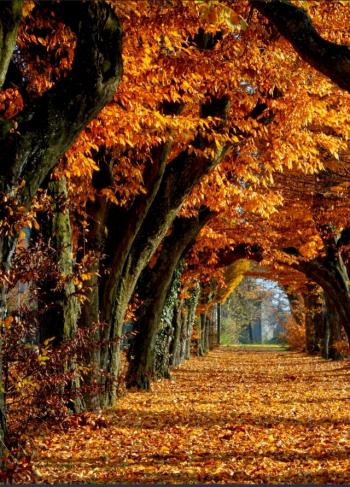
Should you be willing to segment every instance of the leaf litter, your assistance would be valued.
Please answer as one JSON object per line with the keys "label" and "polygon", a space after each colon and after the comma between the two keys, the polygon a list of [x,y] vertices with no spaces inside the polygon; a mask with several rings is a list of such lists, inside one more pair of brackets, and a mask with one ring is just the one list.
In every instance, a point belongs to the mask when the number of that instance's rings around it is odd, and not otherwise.
{"label": "leaf litter", "polygon": [[86,413],[72,417],[66,422],[50,428],[44,426],[32,434],[35,469],[38,483],[144,483],[304,483],[350,483],[350,369],[348,361],[334,362],[293,352],[247,352],[228,347],[222,347],[203,357],[193,358],[174,371],[172,380],[161,380],[154,383],[151,392],[130,391],[118,400],[117,406],[100,414]]}

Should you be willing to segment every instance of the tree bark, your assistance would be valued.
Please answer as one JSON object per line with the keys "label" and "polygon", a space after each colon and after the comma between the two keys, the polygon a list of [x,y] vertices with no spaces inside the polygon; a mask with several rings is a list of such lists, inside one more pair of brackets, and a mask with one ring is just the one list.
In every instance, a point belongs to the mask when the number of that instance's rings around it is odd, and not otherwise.
{"label": "tree bark", "polygon": [[17,33],[22,14],[23,0],[3,0],[0,4],[0,89],[1,89],[5,81],[8,69],[16,43]]}
{"label": "tree bark", "polygon": [[108,232],[107,225],[111,204],[100,192],[104,189],[109,187],[113,179],[113,159],[106,149],[102,148],[95,154],[94,159],[99,169],[93,175],[92,184],[96,194],[95,199],[87,203],[86,210],[88,221],[88,239],[84,231],[82,236],[84,240],[80,247],[84,249],[78,259],[81,263],[89,253],[92,259],[87,270],[90,274],[90,278],[87,282],[89,289],[84,302],[81,306],[81,312],[78,327],[87,331],[89,345],[85,352],[84,363],[86,370],[84,377],[84,402],[85,408],[94,410],[100,407],[104,378],[100,369],[101,354],[108,345],[102,342],[102,331],[103,323],[100,322],[100,307],[99,284],[104,271],[103,266],[103,259],[106,243],[106,236]]}
{"label": "tree bark", "polygon": [[201,355],[204,355],[208,353],[209,349],[209,319],[207,315],[207,313],[202,313],[200,317],[201,319]]}
{"label": "tree bark", "polygon": [[134,341],[130,353],[130,361],[127,382],[129,386],[145,389],[150,388],[150,381],[154,376],[155,340],[161,325],[161,315],[172,280],[174,272],[181,258],[193,241],[210,216],[210,212],[204,208],[196,218],[179,218],[175,220],[171,235],[164,240],[161,252],[153,269],[147,271],[147,283],[139,296],[143,302],[141,314],[138,319],[138,328],[139,332]]}
{"label": "tree bark", "polygon": [[[161,378],[171,378],[170,370],[175,333],[176,319],[175,321],[178,301],[178,295],[181,285],[181,276],[183,269],[183,262],[181,259],[173,275],[171,287],[170,286],[162,312],[161,320],[163,328],[157,333],[156,343],[155,376]],[[146,276],[145,270],[141,277]]]}
{"label": "tree bark", "polygon": [[74,263],[73,261],[72,234],[69,211],[68,207],[66,179],[63,177],[58,180],[49,182],[49,195],[52,197],[54,208],[49,220],[45,225],[45,233],[48,240],[48,244],[54,251],[54,257],[56,261],[57,274],[52,278],[53,282],[42,282],[41,305],[46,308],[41,318],[40,341],[42,342],[49,338],[55,338],[54,345],[59,345],[63,341],[68,340],[74,337],[77,329],[77,321],[80,309],[79,303],[75,294],[75,286],[72,280]]}
{"label": "tree bark", "polygon": [[[42,343],[49,338],[53,338],[52,346],[58,346],[66,342],[72,341],[76,336],[80,307],[76,294],[76,290],[73,280],[74,267],[72,241],[72,231],[68,206],[68,201],[66,179],[62,176],[60,179],[51,181],[48,186],[48,193],[52,197],[53,205],[52,213],[44,225],[44,231],[48,246],[52,248],[55,261],[55,273],[42,283],[39,295],[39,309],[41,309],[40,322],[40,342]],[[77,371],[77,355],[73,349],[71,356],[65,358],[62,364],[63,371],[72,377],[67,386],[57,385],[62,393],[69,393],[69,402],[70,408],[77,412],[83,408],[80,397],[80,383]]]}
{"label": "tree bark", "polygon": [[189,360],[191,353],[191,347],[193,330],[196,316],[196,310],[199,298],[200,292],[200,287],[198,283],[191,291],[192,295],[187,301],[188,310],[188,321],[187,334],[185,348],[185,354],[184,358]]}
{"label": "tree bark", "polygon": [[201,356],[201,322],[200,315],[196,314],[194,318],[193,329],[193,337],[191,341],[191,345],[193,352],[195,356]]}
{"label": "tree bark", "polygon": [[324,324],[324,311],[322,303],[322,297],[320,296],[318,291],[319,287],[315,285],[309,284],[307,287],[307,291],[304,295],[305,317],[306,339],[306,351],[311,354],[319,351],[320,349],[318,341],[318,337],[323,334]]}
{"label": "tree bark", "polygon": [[217,345],[220,346],[221,342],[221,303],[217,303]]}
{"label": "tree bark", "polygon": [[212,308],[211,311],[211,316],[209,319],[209,350],[213,350],[217,345],[217,324],[215,318],[214,309],[216,308]]}
{"label": "tree bark", "polygon": [[189,307],[187,302],[185,301],[182,311],[181,316],[181,324],[179,340],[178,349],[178,358],[177,365],[179,365],[184,362],[185,358],[186,348],[186,344],[188,336],[189,313]]}
{"label": "tree bark", "polygon": [[208,324],[207,314],[205,313],[201,313],[199,319],[199,327],[200,333],[198,347],[198,355],[200,356],[204,356],[209,350],[208,337],[209,333]]}
{"label": "tree bark", "polygon": [[169,363],[170,367],[174,367],[180,363],[180,340],[182,325],[182,319],[184,303],[184,299],[178,299],[176,304],[175,311],[173,318],[173,339],[170,345],[170,350],[169,348],[170,356],[170,361]]}
{"label": "tree bark", "polygon": [[323,323],[323,327],[320,334],[320,348],[321,356],[326,359],[330,358],[329,357],[330,334],[330,321],[331,320],[327,319],[326,313],[326,309],[325,312]]}
{"label": "tree bark", "polygon": [[173,331],[171,326],[167,325],[160,330],[156,336],[155,345],[154,373],[154,378],[165,378],[170,379],[171,377],[169,366],[170,360],[170,353],[169,351],[172,338],[172,333]]}
{"label": "tree bark", "polygon": [[339,313],[338,308],[334,306],[334,302],[330,299],[327,293],[325,297],[326,309],[326,318],[325,316],[327,322],[326,327],[327,333],[326,337],[325,358],[335,360],[339,360],[343,358],[341,353],[337,349],[336,345],[342,338],[341,331],[343,327],[342,324],[342,319]]}

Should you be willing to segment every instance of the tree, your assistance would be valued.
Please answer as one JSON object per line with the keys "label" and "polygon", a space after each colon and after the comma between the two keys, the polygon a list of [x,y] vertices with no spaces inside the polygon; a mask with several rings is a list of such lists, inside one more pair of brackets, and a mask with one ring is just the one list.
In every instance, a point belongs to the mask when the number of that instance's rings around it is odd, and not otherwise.
{"label": "tree", "polygon": [[130,359],[127,383],[131,386],[148,389],[150,382],[154,375],[155,365],[155,343],[157,334],[160,329],[162,311],[164,307],[166,298],[171,286],[174,273],[180,261],[185,255],[194,240],[210,216],[210,211],[204,207],[197,217],[175,219],[171,234],[164,239],[160,253],[154,266],[150,269],[146,269],[143,279],[144,284],[142,290],[137,293],[142,301],[142,306],[139,313],[137,328],[139,332],[135,339],[129,352]]}
{"label": "tree", "polygon": [[[305,61],[327,76],[340,87],[348,91],[350,90],[349,80],[350,66],[350,48],[340,45],[322,38],[314,26],[306,10],[295,5],[291,2],[282,0],[252,0],[251,5],[258,10],[272,22],[277,28],[281,35],[288,39],[296,50]],[[327,10],[327,6],[317,5],[323,9]],[[336,5],[337,10],[342,5]],[[342,8],[342,12],[346,11]]]}
{"label": "tree", "polygon": [[[30,208],[32,199],[59,159],[74,141],[79,133],[85,126],[113,96],[121,76],[121,29],[117,16],[107,4],[100,2],[89,4],[83,2],[50,4],[41,4],[26,14],[17,39],[16,35],[21,19],[22,1],[7,1],[1,3],[0,22],[3,35],[0,47],[0,77],[2,90],[3,113],[1,123],[1,154],[0,189],[2,204],[0,247],[0,257],[2,278],[1,307],[2,318],[6,317],[6,276],[11,268],[11,257],[15,248],[20,219]],[[33,60],[43,52],[39,45],[47,43],[40,35],[31,34],[40,24],[48,28],[58,25],[58,32],[63,36],[62,41],[67,42],[64,63],[58,58],[58,66],[51,67],[49,63],[51,51],[49,44],[46,58],[40,60],[45,75],[38,81],[37,92],[34,97],[33,89],[38,73]],[[5,415],[3,394],[1,393],[0,407],[1,411],[1,435],[5,430]],[[17,109],[5,112],[7,98]],[[16,87],[15,100],[11,100],[13,93],[12,85]],[[15,49],[16,43],[23,48],[23,53]],[[51,39],[55,47],[54,34]]]}
{"label": "tree", "polygon": [[[138,279],[191,192],[191,199],[200,199],[205,191],[214,199],[218,193],[206,190],[212,179],[195,184],[215,166],[225,167],[225,178],[230,179],[233,190],[247,194],[255,191],[256,195],[250,202],[252,211],[268,212],[279,203],[279,194],[258,192],[257,187],[270,184],[273,172],[292,166],[301,171],[314,171],[321,168],[319,153],[321,136],[317,137],[310,121],[326,120],[338,131],[327,111],[330,100],[318,95],[329,88],[330,84],[305,66],[295,70],[298,55],[279,39],[277,43],[266,24],[260,24],[258,17],[250,18],[256,29],[248,29],[238,16],[250,13],[248,1],[238,6],[206,4],[201,5],[176,2],[153,9],[150,3],[145,2],[146,21],[138,15],[129,22],[136,6],[132,4],[120,6],[120,15],[128,33],[125,40],[127,65],[126,77],[114,102],[90,126],[68,158],[72,161],[85,151],[85,160],[89,158],[89,146],[99,146],[93,155],[98,171],[93,177],[87,209],[90,228],[87,247],[96,254],[96,267],[91,268],[91,291],[82,311],[80,326],[88,326],[100,320],[103,330],[97,338],[104,345],[93,359],[96,369],[104,369],[111,379],[100,384],[102,404],[110,404],[115,399],[115,384],[118,372],[118,344],[125,313]],[[255,47],[262,42],[269,58],[262,69],[261,51]],[[164,32],[164,19],[168,20],[169,8],[172,14],[172,29],[169,34]],[[138,171],[137,184],[126,184]],[[112,120],[117,117],[119,121],[117,134]],[[239,45],[243,50],[243,57],[236,57]],[[328,145],[335,142],[336,136],[327,138]],[[192,21],[183,23],[185,17]]]}
{"label": "tree", "polygon": [[[350,132],[348,125],[348,96],[306,63],[302,63],[296,50],[274,29],[273,22],[282,31],[280,20],[293,13],[295,22],[287,20],[285,34],[305,60],[346,89],[341,76],[347,72],[348,49],[334,44],[335,33],[326,31],[319,19],[331,15],[338,30],[347,23],[342,4],[337,4],[333,14],[324,4],[307,5],[311,16],[289,1],[195,2],[176,0],[156,3],[146,0],[141,16],[137,2],[58,3],[27,7],[17,40],[19,51],[14,49],[20,3],[7,2],[2,18],[13,18],[13,23],[3,20],[5,45],[0,65],[5,84],[1,96],[4,119],[1,126],[3,217],[2,263],[4,272],[9,270],[11,253],[15,250],[16,230],[25,225],[32,197],[40,186],[47,185],[50,173],[59,158],[63,156],[54,180],[67,181],[67,212],[56,207],[57,222],[66,219],[61,238],[56,238],[58,265],[62,265],[62,245],[73,250],[76,266],[85,270],[81,285],[84,297],[79,318],[65,313],[66,302],[55,301],[60,310],[54,333],[64,338],[65,330],[88,329],[94,330],[95,348],[86,354],[87,382],[97,386],[98,395],[86,398],[86,407],[110,405],[115,400],[119,365],[119,347],[123,321],[138,282],[152,258],[158,258],[152,279],[157,282],[166,257],[174,251],[162,291],[153,297],[149,287],[144,289],[145,315],[151,348],[139,344],[138,354],[151,354],[162,305],[176,264],[189,242],[177,238],[178,246],[166,247],[173,237],[167,233],[197,217],[203,204],[215,214],[187,256],[184,276],[190,290],[201,282],[201,290],[224,287],[224,267],[243,257],[264,256],[264,265],[292,288],[305,281],[305,275],[323,284],[329,309],[336,309],[334,324],[348,316],[348,304],[337,304],[335,290],[348,300],[344,241],[347,214],[324,204],[330,191],[344,205],[348,185],[339,167],[345,166]],[[207,307],[213,305],[202,294],[203,349],[208,346]],[[331,232],[321,227],[315,197],[321,193]],[[121,74],[121,32],[117,16],[124,27],[124,77],[115,93]],[[317,181],[319,171],[330,172],[330,186]],[[177,330],[186,328],[191,320],[178,320]],[[334,72],[329,69],[330,59],[337,66]],[[70,284],[65,290],[67,295],[74,289]],[[293,194],[292,185],[296,180],[299,184]],[[272,21],[263,20],[262,13]]]}
{"label": "tree", "polygon": [[[328,322],[335,335],[334,342],[340,339],[339,331],[342,327],[348,336],[347,308],[349,295],[347,290],[348,274],[342,255],[346,248],[342,246],[347,240],[347,232],[346,228],[348,215],[343,205],[345,193],[340,191],[341,185],[346,183],[342,178],[341,173],[336,173],[329,170],[320,173],[316,176],[310,176],[296,179],[291,175],[279,178],[278,187],[284,196],[285,200],[284,206],[270,218],[269,229],[264,230],[260,226],[258,233],[266,231],[267,240],[263,243],[260,236],[259,243],[270,256],[265,255],[265,262],[276,263],[280,262],[301,272],[322,287],[326,297]],[[271,237],[275,240],[271,247]],[[288,276],[291,284],[292,274]],[[334,350],[330,355],[337,355]],[[304,287],[304,292],[307,297],[307,293]],[[307,191],[304,190],[307,183]],[[330,349],[333,347],[331,342]]]}

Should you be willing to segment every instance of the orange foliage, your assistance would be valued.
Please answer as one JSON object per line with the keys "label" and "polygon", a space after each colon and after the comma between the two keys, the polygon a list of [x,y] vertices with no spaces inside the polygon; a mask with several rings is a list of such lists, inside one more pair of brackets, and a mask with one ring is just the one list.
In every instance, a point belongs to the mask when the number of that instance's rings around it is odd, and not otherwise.
{"label": "orange foliage", "polygon": [[[317,228],[320,221],[329,221],[337,235],[348,223],[350,215],[347,202],[350,194],[349,165],[350,128],[348,121],[350,97],[302,61],[292,47],[251,8],[250,2],[170,0],[166,2],[144,1],[124,1],[108,0],[119,15],[124,31],[124,75],[115,97],[86,128],[65,155],[55,175],[67,177],[77,213],[83,216],[86,203],[99,197],[126,210],[138,195],[147,198],[146,172],[154,163],[151,150],[168,141],[172,143],[169,161],[187,146],[190,153],[212,158],[226,145],[231,148],[222,163],[200,180],[180,210],[181,217],[194,215],[205,204],[213,213],[213,218],[201,232],[187,260],[183,294],[197,281],[225,287],[224,270],[220,263],[220,252],[242,243],[259,244],[264,250],[264,267],[280,282],[299,288],[305,284],[305,278],[289,268],[297,262],[296,258],[283,252],[285,247],[295,247],[300,253],[300,259],[311,260],[325,255],[325,245]],[[343,424],[331,434],[326,425],[321,427],[321,434],[308,431],[301,402],[329,400],[328,389],[321,390],[313,384],[311,370],[285,363],[286,354],[277,357],[278,371],[271,374],[259,357],[242,359],[219,353],[203,372],[201,359],[188,366],[190,371],[200,371],[206,380],[188,382],[181,370],[177,372],[178,382],[156,384],[155,395],[129,394],[110,415],[110,427],[95,428],[96,421],[72,424],[68,433],[59,429],[36,435],[34,444],[38,452],[37,473],[41,480],[49,482],[214,482],[328,482],[347,481],[348,459],[325,458],[318,446],[346,446],[347,427]],[[48,11],[35,19],[32,1],[26,3],[25,15],[18,36],[17,66],[26,82],[26,95],[39,96],[68,74],[74,59],[75,35]],[[350,40],[348,25],[350,14],[343,2],[308,2],[294,0],[309,11],[319,30],[327,39],[347,44]],[[23,218],[23,211],[10,197],[4,200],[2,228],[7,235],[25,225],[37,228],[36,211],[42,208],[35,201],[32,211]],[[10,120],[23,109],[23,96],[17,88],[9,88],[0,93],[0,114]],[[228,96],[230,101],[225,120],[200,116],[200,106],[212,96]],[[102,148],[110,158],[112,179],[109,186],[97,191],[92,184],[92,176],[100,170],[95,157]],[[284,337],[292,350],[305,350],[305,328],[290,320],[285,326]],[[201,27],[206,34],[219,35],[212,50],[196,44]],[[292,395],[290,386],[296,379],[296,370],[310,375],[308,385],[296,384]],[[177,103],[185,105],[180,115],[167,114],[163,107]],[[132,320],[139,302],[130,303],[126,318]],[[313,412],[315,425],[324,412],[318,404]],[[207,142],[205,148],[197,148],[193,142],[198,135]],[[243,380],[248,369],[256,381],[248,386]],[[76,284],[90,280],[91,273],[81,273]],[[266,106],[256,118],[252,114],[259,104]],[[282,429],[276,421],[283,413],[287,417]],[[315,196],[322,193],[323,205],[315,205]],[[85,464],[78,471],[70,466],[83,460]],[[257,364],[263,372],[249,369],[250,363]],[[83,233],[89,234],[88,222],[83,221]],[[320,176],[322,170],[328,170],[326,183]],[[265,383],[274,384],[275,397]],[[286,409],[287,400],[294,401],[292,409]],[[223,407],[218,415],[215,410],[219,401]],[[285,388],[279,389],[281,378]]]}
{"label": "orange foliage", "polygon": [[14,56],[14,61],[21,73],[22,77],[26,79],[26,89],[31,95],[38,96],[48,90],[62,77],[66,76],[69,72],[72,66],[76,41],[75,36],[67,26],[57,20],[54,12],[50,11],[50,6],[43,12],[38,13],[33,7],[32,2],[26,2],[30,4],[26,6],[23,19],[19,29],[17,41],[17,49]]}
{"label": "orange foliage", "polygon": [[350,354],[350,348],[349,343],[344,340],[339,340],[334,343],[334,349],[338,352],[343,356],[349,356]]}
{"label": "orange foliage", "polygon": [[295,320],[291,316],[283,325],[284,330],[281,334],[281,339],[285,341],[288,345],[291,350],[301,351],[305,351],[306,341],[306,330],[304,324],[297,324]]}
{"label": "orange foliage", "polygon": [[13,117],[23,109],[23,100],[21,95],[18,89],[13,88],[9,88],[0,92],[0,111],[1,117],[5,119],[9,119]]}

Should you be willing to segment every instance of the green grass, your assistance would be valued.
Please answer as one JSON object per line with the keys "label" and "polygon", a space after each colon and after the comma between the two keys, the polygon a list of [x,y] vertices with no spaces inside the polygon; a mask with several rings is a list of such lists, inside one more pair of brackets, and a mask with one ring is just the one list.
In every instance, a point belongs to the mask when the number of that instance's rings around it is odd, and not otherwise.
{"label": "green grass", "polygon": [[254,347],[258,346],[264,348],[262,347],[274,348],[278,348],[285,347],[288,345],[282,344],[273,344],[265,343],[254,343],[252,344],[231,344],[231,346],[246,347]]}
{"label": "green grass", "polygon": [[221,346],[225,346],[233,348],[241,349],[254,350],[256,351],[257,349],[261,350],[286,351],[288,350],[288,345],[284,344],[262,344],[258,343],[254,344],[229,344],[225,343],[227,344],[221,344]]}

